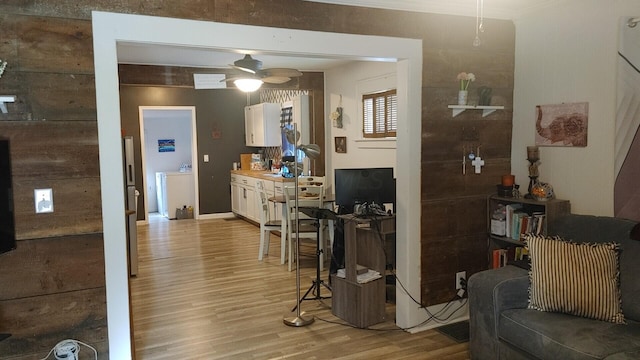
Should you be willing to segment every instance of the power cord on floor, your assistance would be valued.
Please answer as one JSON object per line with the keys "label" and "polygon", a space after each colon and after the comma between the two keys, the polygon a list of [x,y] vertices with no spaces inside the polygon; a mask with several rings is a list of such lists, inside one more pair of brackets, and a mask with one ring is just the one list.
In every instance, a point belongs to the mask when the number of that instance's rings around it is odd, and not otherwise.
{"label": "power cord on floor", "polygon": [[83,345],[91,349],[94,353],[95,360],[98,358],[96,349],[89,345],[81,341],[70,339],[66,339],[56,344],[45,357],[40,360],[46,360],[53,353],[56,360],[78,360],[78,355],[80,351],[80,346],[78,345]]}

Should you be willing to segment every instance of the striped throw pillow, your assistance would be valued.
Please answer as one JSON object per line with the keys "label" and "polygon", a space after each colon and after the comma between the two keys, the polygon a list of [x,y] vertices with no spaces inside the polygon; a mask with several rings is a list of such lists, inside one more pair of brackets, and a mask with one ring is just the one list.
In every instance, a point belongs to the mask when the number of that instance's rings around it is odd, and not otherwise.
{"label": "striped throw pillow", "polygon": [[529,251],[529,257],[531,262],[529,296],[529,308],[543,311],[558,312],[621,324],[626,322],[622,312],[619,285],[619,244],[613,243],[576,243],[565,241],[559,237],[534,236],[530,234],[525,236],[525,241]]}

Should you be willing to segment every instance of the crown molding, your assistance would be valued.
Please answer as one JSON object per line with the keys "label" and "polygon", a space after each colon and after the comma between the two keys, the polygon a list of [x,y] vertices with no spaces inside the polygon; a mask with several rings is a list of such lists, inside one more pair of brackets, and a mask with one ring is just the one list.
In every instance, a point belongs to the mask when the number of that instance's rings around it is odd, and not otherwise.
{"label": "crown molding", "polygon": [[[306,1],[338,5],[368,7],[375,8],[406,11],[432,13],[465,16],[476,16],[476,0],[304,0]],[[565,0],[486,0],[484,3],[484,16],[487,18],[510,20],[514,20],[522,16],[527,13],[559,3]]]}

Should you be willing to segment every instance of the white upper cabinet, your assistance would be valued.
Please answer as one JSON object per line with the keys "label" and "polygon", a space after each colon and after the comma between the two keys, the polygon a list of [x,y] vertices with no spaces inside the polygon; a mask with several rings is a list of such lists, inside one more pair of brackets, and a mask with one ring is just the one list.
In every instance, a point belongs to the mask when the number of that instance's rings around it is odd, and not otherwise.
{"label": "white upper cabinet", "polygon": [[245,142],[247,146],[260,147],[281,146],[280,131],[280,121],[281,105],[277,103],[262,103],[245,107]]}
{"label": "white upper cabinet", "polygon": [[296,124],[298,132],[300,133],[300,144],[310,144],[310,100],[309,95],[300,95],[287,102],[283,103],[282,108],[284,109],[291,108],[292,121]]}

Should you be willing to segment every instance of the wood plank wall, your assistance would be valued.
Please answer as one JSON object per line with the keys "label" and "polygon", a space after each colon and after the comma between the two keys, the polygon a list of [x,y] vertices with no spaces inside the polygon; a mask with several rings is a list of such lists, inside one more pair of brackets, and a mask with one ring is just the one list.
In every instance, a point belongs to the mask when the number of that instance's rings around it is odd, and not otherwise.
{"label": "wood plank wall", "polygon": [[65,339],[77,339],[90,344],[101,354],[100,359],[108,359],[108,352],[104,266],[104,258],[102,234],[92,234],[22,240],[14,251],[3,254],[0,260],[0,333],[10,333],[12,337],[0,342],[0,358],[23,359],[39,359],[44,357],[56,343]]}
{"label": "wood plank wall", "polygon": [[[53,249],[68,246],[74,235],[101,232],[95,96],[91,26],[91,11],[96,10],[310,30],[423,39],[422,139],[421,242],[422,304],[429,305],[445,302],[454,295],[453,280],[456,271],[466,270],[468,275],[485,268],[486,195],[492,193],[502,174],[510,173],[513,77],[515,44],[515,30],[512,22],[486,19],[482,47],[472,48],[475,18],[351,7],[294,0],[218,0],[212,1],[186,0],[173,7],[163,0],[63,0],[52,2],[24,0],[9,0],[0,3],[0,58],[10,63],[0,81],[0,94],[18,95],[17,103],[8,105],[9,114],[0,114],[0,134],[11,138],[13,147],[12,157],[16,198],[19,249],[12,256],[25,263],[46,261],[27,249],[26,240]],[[455,101],[458,84],[454,77],[461,71],[475,72],[478,79],[471,87],[485,85],[493,88],[493,103],[507,108],[483,119],[478,112],[468,111],[453,119],[447,105]],[[481,145],[482,157],[487,161],[482,174],[461,174],[462,146],[470,142]],[[19,313],[6,311],[9,299],[0,295],[0,323],[23,316],[37,318],[36,312],[26,304],[44,304],[34,292],[21,304],[11,305],[11,309],[26,309]],[[44,216],[33,213],[33,190],[37,187],[53,187],[56,213]],[[66,298],[91,289],[98,293],[91,301],[103,304],[99,312],[105,313],[103,288],[80,287],[59,296]],[[72,277],[76,269],[53,263],[43,271],[54,273],[61,279]],[[51,324],[38,330],[40,335],[63,334],[65,330]],[[10,287],[22,278],[0,277],[0,289]],[[7,271],[8,261],[0,257],[0,273]],[[72,264],[82,255],[72,251],[69,255]],[[53,294],[42,290],[41,299],[52,299]],[[58,309],[65,301],[46,304]],[[94,252],[94,257],[103,262],[102,256]]]}

